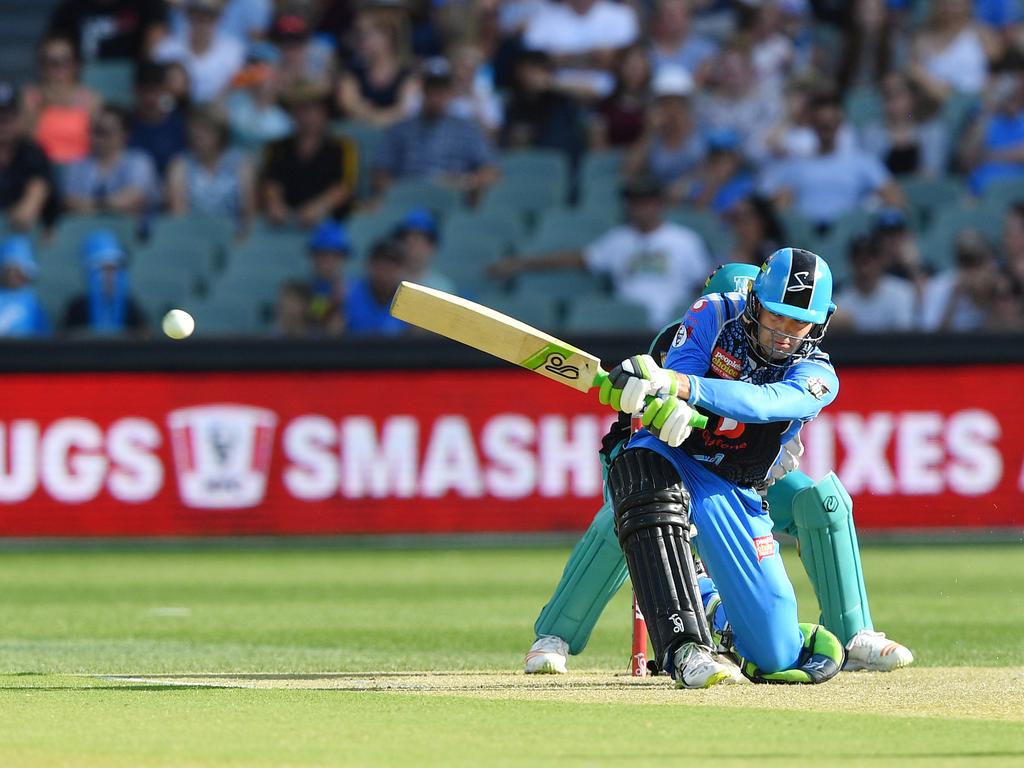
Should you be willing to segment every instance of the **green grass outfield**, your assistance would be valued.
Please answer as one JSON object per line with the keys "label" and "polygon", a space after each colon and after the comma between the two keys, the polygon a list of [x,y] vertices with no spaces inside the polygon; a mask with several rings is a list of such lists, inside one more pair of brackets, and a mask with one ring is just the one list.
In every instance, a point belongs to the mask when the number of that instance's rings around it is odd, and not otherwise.
{"label": "green grass outfield", "polygon": [[[847,674],[823,687],[738,686],[710,691],[674,691],[664,677],[636,681],[622,675],[628,658],[630,612],[626,593],[618,596],[568,677],[527,679],[520,671],[535,616],[559,575],[566,549],[383,550],[274,548],[173,551],[6,551],[0,559],[0,766],[127,766],[496,765],[773,765],[1024,766],[1024,545],[872,547],[863,553],[876,625],[915,650],[918,666],[888,675]],[[813,598],[790,548],[786,555],[806,619],[814,619]]]}

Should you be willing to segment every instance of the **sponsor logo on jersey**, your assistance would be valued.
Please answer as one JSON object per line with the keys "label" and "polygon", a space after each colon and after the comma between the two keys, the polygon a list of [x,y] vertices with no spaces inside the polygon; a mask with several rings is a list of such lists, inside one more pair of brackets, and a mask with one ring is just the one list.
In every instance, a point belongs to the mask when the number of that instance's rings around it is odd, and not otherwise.
{"label": "sponsor logo on jersey", "polygon": [[824,398],[824,396],[830,392],[830,390],[821,377],[812,377],[807,380],[806,386],[809,393],[817,399],[820,400]]}
{"label": "sponsor logo on jersey", "polygon": [[775,554],[775,543],[774,538],[770,535],[753,538],[753,542],[755,547],[758,562],[766,558],[771,557]]}
{"label": "sponsor logo on jersey", "polygon": [[713,351],[711,359],[711,370],[719,376],[723,378],[734,380],[738,379],[742,371],[742,362],[736,357],[728,353],[721,347],[716,347]]}
{"label": "sponsor logo on jersey", "polygon": [[680,325],[672,342],[671,347],[676,348],[681,347],[686,341],[690,332],[688,328],[684,325],[680,324]]}
{"label": "sponsor logo on jersey", "polygon": [[699,313],[708,306],[709,306],[709,302],[704,298],[700,298],[693,304],[690,311],[695,313]]}

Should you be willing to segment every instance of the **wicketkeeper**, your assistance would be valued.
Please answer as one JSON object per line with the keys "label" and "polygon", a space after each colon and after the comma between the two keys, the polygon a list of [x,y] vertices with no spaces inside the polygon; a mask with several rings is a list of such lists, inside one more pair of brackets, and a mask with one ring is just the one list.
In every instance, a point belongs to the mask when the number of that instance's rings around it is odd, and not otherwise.
{"label": "wicketkeeper", "polygon": [[[712,653],[714,642],[743,657],[744,671],[750,678],[768,681],[812,682],[827,679],[842,660],[842,647],[828,640],[829,632],[795,624],[795,601],[770,534],[772,523],[755,492],[797,465],[799,426],[833,398],[838,385],[826,356],[816,351],[831,313],[831,278],[826,264],[809,252],[785,248],[771,258],[749,303],[739,292],[698,300],[677,332],[663,332],[653,351],[669,348],[668,367],[689,376],[676,376],[645,356],[625,361],[616,371],[605,398],[625,411],[640,406],[639,391],[663,396],[643,419],[652,430],[639,436],[621,453],[625,427],[610,434],[605,444],[605,459],[614,457],[609,486],[619,523],[618,532],[632,570],[643,567],[634,585],[649,621],[657,660],[686,687],[739,678],[734,667]],[[768,490],[778,528],[795,533],[823,609],[823,620],[845,640],[855,666],[885,669],[910,663],[909,651],[871,631],[848,496],[832,474],[817,485],[798,473],[783,478]],[[565,653],[581,651],[599,614],[624,579],[621,554],[610,536],[612,509],[606,504],[571,558],[557,592],[537,621],[538,640],[527,659],[527,671],[564,671]],[[686,543],[691,518],[701,533],[696,542],[723,594],[725,611],[711,579],[698,580]],[[684,423],[690,409],[674,396],[680,391],[713,420],[707,430],[691,435]],[[745,267],[735,264],[717,274],[708,292],[733,291]],[[698,590],[713,613],[715,641],[708,637]]]}

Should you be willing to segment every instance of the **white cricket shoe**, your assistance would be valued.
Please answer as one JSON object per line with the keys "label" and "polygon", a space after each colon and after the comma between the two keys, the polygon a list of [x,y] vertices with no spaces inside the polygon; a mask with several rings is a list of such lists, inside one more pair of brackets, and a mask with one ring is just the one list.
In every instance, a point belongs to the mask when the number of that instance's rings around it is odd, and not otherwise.
{"label": "white cricket shoe", "polygon": [[539,637],[532,645],[525,658],[525,674],[567,674],[566,664],[569,653],[568,644],[560,637],[548,635]]}
{"label": "white cricket shoe", "polygon": [[713,656],[710,649],[695,642],[686,642],[676,652],[674,658],[676,688],[700,689],[709,688],[718,684],[731,684],[743,682],[744,678],[736,665],[726,659]]}
{"label": "white cricket shoe", "polygon": [[914,660],[912,652],[900,643],[887,639],[884,633],[863,629],[852,638],[846,646],[848,656],[843,670],[852,671],[864,670],[869,671],[886,672],[912,664]]}

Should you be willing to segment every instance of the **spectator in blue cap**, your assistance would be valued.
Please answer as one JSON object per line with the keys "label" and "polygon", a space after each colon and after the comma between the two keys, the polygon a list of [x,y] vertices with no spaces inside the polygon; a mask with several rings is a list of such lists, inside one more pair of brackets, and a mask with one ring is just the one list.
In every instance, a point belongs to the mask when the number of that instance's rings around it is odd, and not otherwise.
{"label": "spectator in blue cap", "polygon": [[424,208],[414,208],[408,212],[396,228],[395,237],[404,252],[409,272],[409,279],[426,286],[451,293],[456,291],[454,282],[448,277],[435,269],[433,265],[440,238],[437,221],[431,212]]}
{"label": "spectator in blue cap", "polygon": [[51,332],[51,325],[32,286],[38,271],[34,257],[31,241],[26,236],[16,235],[5,238],[0,245],[0,336],[25,337],[47,335]]}
{"label": "spectator in blue cap", "polygon": [[409,325],[391,316],[389,309],[391,301],[401,281],[409,278],[408,267],[404,250],[392,239],[383,239],[374,244],[368,258],[366,275],[353,280],[346,297],[345,312],[345,331],[354,334],[399,335],[407,332]]}
{"label": "spectator in blue cap", "polygon": [[147,323],[145,315],[130,292],[126,261],[127,255],[113,231],[102,229],[91,232],[83,241],[80,253],[86,280],[86,291],[72,299],[66,310],[63,326],[66,331],[85,332],[101,335],[118,335],[122,334],[145,335],[147,331]]}
{"label": "spectator in blue cap", "polygon": [[672,188],[673,198],[684,200],[695,207],[703,209],[709,208],[719,215],[725,213],[738,201],[750,195],[754,190],[754,179],[747,169],[745,159],[742,153],[742,140],[739,134],[730,128],[711,130],[706,139],[708,153],[705,161],[692,179],[684,178],[679,186]]}
{"label": "spectator in blue cap", "polygon": [[332,220],[325,220],[314,230],[308,242],[308,248],[313,274],[310,284],[309,317],[315,329],[330,335],[337,335],[345,329],[343,311],[346,295],[344,265],[351,254],[351,243],[343,225]]}

